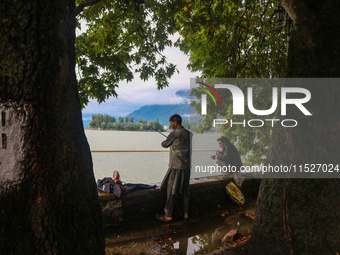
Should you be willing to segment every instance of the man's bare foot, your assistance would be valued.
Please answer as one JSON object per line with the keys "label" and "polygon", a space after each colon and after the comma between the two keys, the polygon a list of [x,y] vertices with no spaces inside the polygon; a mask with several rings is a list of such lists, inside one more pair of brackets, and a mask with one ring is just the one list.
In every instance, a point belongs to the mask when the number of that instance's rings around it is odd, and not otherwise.
{"label": "man's bare foot", "polygon": [[189,215],[186,211],[186,213],[184,213],[184,219],[187,220],[189,219]]}
{"label": "man's bare foot", "polygon": [[165,215],[164,214],[164,218],[167,220],[171,221],[172,219],[173,218]]}
{"label": "man's bare foot", "polygon": [[172,217],[164,215],[156,215],[156,219],[157,219],[161,221],[168,222],[172,221]]}

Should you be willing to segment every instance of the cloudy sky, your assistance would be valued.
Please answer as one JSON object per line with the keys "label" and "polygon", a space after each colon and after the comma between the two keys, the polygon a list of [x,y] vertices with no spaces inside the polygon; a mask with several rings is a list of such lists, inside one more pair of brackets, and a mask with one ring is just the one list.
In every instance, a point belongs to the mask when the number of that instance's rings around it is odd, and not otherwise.
{"label": "cloudy sky", "polygon": [[155,104],[179,104],[184,103],[185,99],[176,95],[176,91],[181,90],[190,90],[190,78],[193,78],[199,75],[199,73],[192,73],[187,69],[188,57],[182,53],[178,48],[167,48],[164,52],[168,59],[168,62],[176,64],[179,71],[179,75],[177,71],[169,81],[169,87],[165,88],[159,91],[158,92],[155,80],[151,80],[144,82],[137,78],[135,78],[132,82],[126,83],[125,81],[120,83],[119,87],[117,90],[118,98],[110,98],[105,103],[99,104],[95,101],[90,101],[86,108],[83,111],[83,113],[99,113],[117,116],[124,116],[140,108],[141,106]]}

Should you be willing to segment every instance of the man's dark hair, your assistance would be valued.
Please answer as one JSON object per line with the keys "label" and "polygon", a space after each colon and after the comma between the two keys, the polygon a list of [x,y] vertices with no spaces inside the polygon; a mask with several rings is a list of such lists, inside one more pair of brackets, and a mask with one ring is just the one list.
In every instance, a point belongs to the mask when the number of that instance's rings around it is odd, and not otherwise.
{"label": "man's dark hair", "polygon": [[169,121],[175,122],[173,121],[175,121],[179,124],[181,125],[182,123],[182,117],[180,115],[176,114],[175,114],[171,116],[170,115]]}
{"label": "man's dark hair", "polygon": [[222,143],[224,143],[229,144],[230,142],[230,141],[227,137],[223,136],[219,138],[218,137],[217,141],[222,141]]}

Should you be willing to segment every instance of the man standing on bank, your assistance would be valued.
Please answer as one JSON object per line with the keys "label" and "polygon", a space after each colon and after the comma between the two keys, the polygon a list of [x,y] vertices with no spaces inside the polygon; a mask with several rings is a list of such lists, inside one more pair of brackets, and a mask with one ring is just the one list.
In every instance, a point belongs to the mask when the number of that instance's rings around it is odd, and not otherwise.
{"label": "man standing on bank", "polygon": [[172,221],[176,198],[180,195],[183,197],[184,211],[184,218],[185,220],[189,219],[189,198],[190,194],[189,189],[190,172],[191,164],[191,143],[192,133],[184,128],[182,125],[182,119],[180,115],[174,113],[169,120],[173,131],[169,135],[166,140],[161,143],[162,147],[166,148],[170,147],[169,168],[163,180],[160,188],[162,192],[166,193],[166,202],[164,210],[165,214],[163,215],[156,215],[156,219],[163,221]]}

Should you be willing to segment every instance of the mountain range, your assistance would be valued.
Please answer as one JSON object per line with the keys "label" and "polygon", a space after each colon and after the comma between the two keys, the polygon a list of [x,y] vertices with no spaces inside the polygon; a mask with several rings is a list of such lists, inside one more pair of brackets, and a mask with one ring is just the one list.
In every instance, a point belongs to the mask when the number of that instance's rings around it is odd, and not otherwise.
{"label": "mountain range", "polygon": [[[140,119],[147,120],[147,122],[154,121],[158,118],[160,123],[163,125],[169,125],[169,118],[171,115],[176,113],[182,116],[183,119],[188,119],[190,114],[190,106],[188,101],[189,97],[190,90],[181,90],[176,92],[177,96],[185,98],[188,102],[181,104],[157,105],[147,105],[143,106],[137,110],[136,110],[125,116],[129,117],[133,116],[136,123],[138,123]],[[83,113],[83,121],[84,127],[88,127],[92,117],[92,113]],[[117,120],[119,116],[115,116]]]}
{"label": "mountain range", "polygon": [[168,125],[169,123],[169,117],[174,114],[176,113],[182,116],[183,119],[187,119],[189,117],[190,113],[190,108],[189,104],[176,104],[171,105],[148,105],[144,106],[137,110],[127,115],[127,117],[129,117],[133,116],[137,123],[141,117],[143,120],[147,120],[147,122],[154,121],[156,121],[158,117],[159,118],[159,122],[163,125]]}

